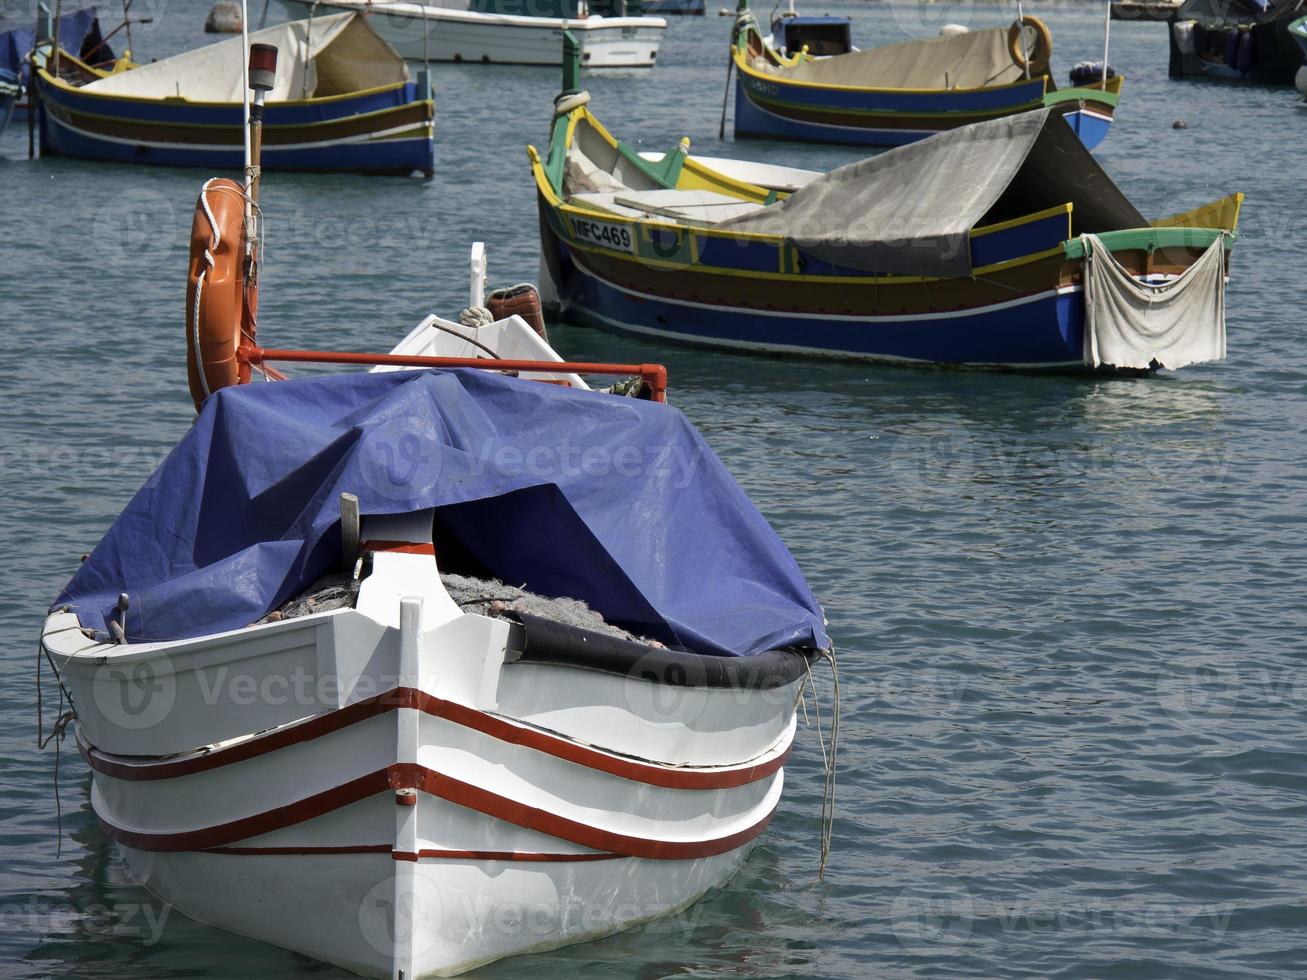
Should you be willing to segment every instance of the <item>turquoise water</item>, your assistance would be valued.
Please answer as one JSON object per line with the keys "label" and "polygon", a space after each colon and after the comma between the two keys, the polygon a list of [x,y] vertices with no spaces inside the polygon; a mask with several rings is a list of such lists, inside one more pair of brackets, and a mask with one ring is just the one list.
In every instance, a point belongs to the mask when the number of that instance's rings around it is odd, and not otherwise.
{"label": "turquoise water", "polygon": [[[802,730],[777,818],[739,877],[684,915],[600,942],[492,965],[485,977],[1301,976],[1307,963],[1307,727],[1307,600],[1303,597],[1307,364],[1301,336],[1307,118],[1292,91],[1168,81],[1165,25],[1116,23],[1110,60],[1129,77],[1117,124],[1098,156],[1146,215],[1170,214],[1239,189],[1248,194],[1229,292],[1229,361],[1143,381],[996,376],[761,359],[671,348],[564,326],[552,338],[566,356],[667,362],[674,402],[696,422],[789,544],[827,608],[842,664],[844,723],[834,854],[825,882],[816,881],[822,758],[813,728]],[[182,322],[186,237],[201,173],[28,160],[21,125],[0,138],[0,309],[8,347],[0,372],[0,532],[7,570],[0,610],[5,666],[0,715],[0,975],[134,978],[342,976],[331,967],[189,922],[134,886],[89,812],[87,769],[65,744],[60,778],[64,839],[58,856],[51,754],[35,751],[34,654],[42,613],[75,566],[189,422]],[[556,74],[550,70],[437,67],[438,177],[420,180],[270,175],[264,187],[269,246],[261,302],[261,339],[278,345],[386,349],[424,315],[465,305],[467,246],[486,240],[495,284],[536,278],[535,203],[523,143],[545,141]],[[598,114],[620,136],[659,149],[689,133],[697,150],[825,168],[856,158],[857,150],[716,141],[729,19],[673,20],[655,73],[586,79]],[[1004,23],[1012,11],[964,4],[826,4],[808,12],[852,12],[859,44],[887,42],[949,22]],[[152,27],[136,29],[137,57],[158,57],[197,43],[208,2],[158,0]],[[1099,7],[1031,4],[1054,27],[1058,73],[1102,52]]]}

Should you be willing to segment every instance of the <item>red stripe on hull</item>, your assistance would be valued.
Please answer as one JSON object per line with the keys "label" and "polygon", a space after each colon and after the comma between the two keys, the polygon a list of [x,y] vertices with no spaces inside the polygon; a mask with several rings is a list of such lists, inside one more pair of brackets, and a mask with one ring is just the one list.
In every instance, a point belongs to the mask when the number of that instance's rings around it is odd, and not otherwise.
{"label": "red stripe on hull", "polygon": [[765,779],[781,769],[792,751],[792,745],[776,757],[757,765],[713,770],[665,767],[609,754],[563,737],[518,725],[496,716],[408,688],[400,688],[212,752],[184,758],[136,763],[119,761],[98,751],[78,733],[78,748],[92,769],[115,778],[131,781],[169,779],[215,769],[328,735],[381,714],[401,708],[415,709],[495,738],[627,780],[671,789],[710,790],[738,787]]}
{"label": "red stripe on hull", "polygon": [[724,837],[698,841],[661,841],[615,833],[574,821],[536,807],[532,807],[415,764],[396,764],[311,797],[241,819],[201,829],[172,833],[137,832],[116,826],[97,814],[106,834],[117,843],[142,851],[177,852],[214,849],[305,822],[380,793],[410,787],[503,821],[597,851],[619,856],[666,860],[684,860],[713,856],[737,849],[760,835],[771,820],[772,812],[746,829]]}
{"label": "red stripe on hull", "polygon": [[621,859],[623,855],[604,853],[581,853],[575,854],[477,850],[427,849],[411,852],[395,850],[390,844],[368,845],[312,846],[274,846],[258,847],[226,846],[210,848],[203,853],[239,856],[306,856],[356,854],[385,854],[397,861],[416,861],[429,859],[507,861],[528,863],[539,862],[558,863]]}

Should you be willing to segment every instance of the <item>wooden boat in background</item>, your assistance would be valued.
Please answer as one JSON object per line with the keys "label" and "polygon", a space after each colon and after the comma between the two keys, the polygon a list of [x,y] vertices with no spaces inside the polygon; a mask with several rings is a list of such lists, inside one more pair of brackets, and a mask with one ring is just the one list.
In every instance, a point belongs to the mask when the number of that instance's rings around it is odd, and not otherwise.
{"label": "wooden boat in background", "polygon": [[[1048,69],[1053,39],[1043,23],[1032,16],[1007,28],[990,28],[823,57],[780,52],[763,34],[746,1],[741,0],[732,40],[732,58],[735,71],[735,136],[873,146],[898,146],[959,126],[1048,106],[1062,114],[1087,147],[1096,147],[1108,133],[1125,79],[1118,75],[1100,83],[1058,90]],[[1023,70],[1022,37],[1035,40],[1027,55],[1030,71]]]}
{"label": "wooden boat in background", "polygon": [[[117,70],[133,67],[128,50],[120,60],[115,55],[108,41],[123,25],[106,35],[102,34],[95,8],[91,7],[61,15],[57,20],[41,5],[41,15],[34,28],[18,28],[0,33],[0,133],[8,121],[24,122],[28,117],[31,62],[44,67],[50,56],[53,45],[58,44],[63,52],[62,70],[75,84],[91,81]],[[6,94],[13,89],[17,90],[11,102]],[[11,110],[7,120],[4,114],[7,101]]]}
{"label": "wooden boat in background", "polygon": [[[1225,270],[1242,197],[1238,194],[1188,213],[1149,223],[1122,194],[1059,115],[1047,109],[953,130],[824,175],[738,161],[701,160],[689,154],[688,139],[664,154],[641,153],[614,138],[588,109],[586,97],[573,95],[562,102],[546,156],[528,148],[539,201],[542,265],[565,320],[670,340],[751,351],[991,368],[1085,370],[1103,367],[1086,325],[1091,313],[1107,317],[1112,303],[1087,304],[1084,287],[1091,241],[1139,290],[1156,290],[1160,308],[1166,284],[1181,282],[1192,267]],[[1106,363],[1130,371],[1224,357],[1223,271],[1199,287],[1212,319],[1200,353],[1135,353]]]}
{"label": "wooden boat in background", "polygon": [[[264,169],[389,174],[434,173],[434,107],[427,76],[411,81],[403,60],[358,15],[339,14],[280,25],[250,35],[252,42],[272,45],[280,51],[285,69],[266,107]],[[242,54],[241,39],[234,38],[125,71],[78,84],[47,68],[39,71],[41,153],[95,160],[240,170],[243,152],[242,104],[239,83]]]}
{"label": "wooden boat in background", "polygon": [[311,17],[326,11],[352,11],[366,15],[375,30],[407,60],[514,65],[560,65],[560,32],[565,28],[574,31],[582,47],[582,60],[587,68],[653,68],[666,30],[666,21],[658,17],[626,15],[619,0],[445,0],[429,3],[389,0],[283,0],[296,16]]}

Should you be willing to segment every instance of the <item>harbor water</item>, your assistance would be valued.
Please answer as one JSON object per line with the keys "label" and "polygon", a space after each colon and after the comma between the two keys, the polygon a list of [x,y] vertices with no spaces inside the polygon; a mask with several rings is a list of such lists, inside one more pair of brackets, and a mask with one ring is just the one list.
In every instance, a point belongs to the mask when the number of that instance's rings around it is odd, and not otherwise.
{"label": "harbor water", "polygon": [[[1228,293],[1229,360],[1141,380],[985,374],[754,357],[665,346],[563,325],[550,335],[571,359],[667,363],[673,401],[701,430],[791,548],[825,606],[838,647],[843,714],[832,855],[824,881],[817,878],[824,759],[815,711],[806,712],[776,818],[738,877],[687,912],[596,942],[500,962],[477,973],[487,977],[1299,977],[1307,968],[1307,470],[1307,350],[1303,341],[1307,115],[1293,90],[1168,80],[1166,24],[1113,23],[1110,62],[1127,77],[1121,110],[1097,157],[1146,216],[1164,216],[1242,189],[1247,195]],[[0,532],[6,569],[0,606],[5,681],[0,687],[0,977],[345,977],[335,968],[187,920],[132,882],[89,809],[90,778],[70,738],[56,754],[36,751],[36,638],[48,603],[193,417],[184,374],[183,298],[189,227],[202,172],[29,159],[21,122],[0,138],[0,319],[8,344],[0,375]],[[547,140],[556,70],[433,65],[437,105],[437,176],[432,180],[269,174],[263,187],[267,249],[260,300],[260,339],[276,346],[386,351],[426,313],[454,314],[467,303],[467,252],[474,239],[487,242],[492,285],[537,278],[536,202],[524,144]],[[732,141],[717,140],[731,20],[673,18],[655,72],[584,77],[596,115],[622,139],[659,151],[690,135],[694,151],[826,169],[858,158],[858,149]],[[827,2],[803,10],[852,16],[860,47],[934,34],[947,21],[982,27],[1010,22],[1013,6]],[[201,45],[208,0],[154,0],[133,5],[154,20],[133,30],[137,61]],[[1101,5],[1027,3],[1052,26],[1059,82],[1077,60],[1102,58]],[[829,735],[831,683],[820,676],[820,735]],[[46,728],[58,700],[46,674]]]}

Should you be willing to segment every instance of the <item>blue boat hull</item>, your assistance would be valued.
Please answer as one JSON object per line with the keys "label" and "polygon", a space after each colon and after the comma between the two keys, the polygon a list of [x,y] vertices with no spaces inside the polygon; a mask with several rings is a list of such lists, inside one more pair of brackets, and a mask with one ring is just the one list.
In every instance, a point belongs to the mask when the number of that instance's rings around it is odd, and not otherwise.
{"label": "blue boat hull", "polygon": [[1080,286],[1052,288],[1034,295],[967,311],[913,316],[827,316],[714,306],[662,297],[617,286],[586,267],[583,259],[559,243],[561,281],[556,283],[567,319],[581,324],[691,344],[771,353],[966,367],[1048,370],[1083,369],[1084,302]]}
{"label": "blue boat hull", "polygon": [[[114,99],[44,83],[39,108],[41,154],[103,161],[235,170],[243,168],[243,111],[240,105],[217,105],[155,100]],[[262,166],[269,170],[401,174],[434,172],[434,135],[432,103],[419,95],[418,85],[408,83],[354,97],[269,105],[265,116]]]}
{"label": "blue boat hull", "polygon": [[[1000,115],[1016,113],[1045,105],[1041,81],[989,91],[924,93],[875,90],[833,90],[793,86],[740,74],[735,85],[735,131],[736,137],[866,146],[894,147],[911,143],[948,129]],[[1064,114],[1087,147],[1093,149],[1107,136],[1113,117],[1113,105],[1085,100],[1065,100],[1061,94],[1051,104]]]}

